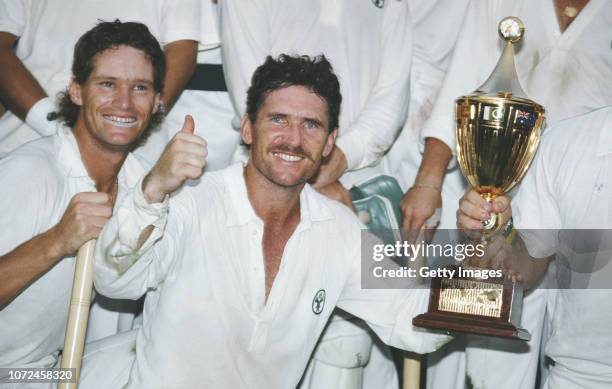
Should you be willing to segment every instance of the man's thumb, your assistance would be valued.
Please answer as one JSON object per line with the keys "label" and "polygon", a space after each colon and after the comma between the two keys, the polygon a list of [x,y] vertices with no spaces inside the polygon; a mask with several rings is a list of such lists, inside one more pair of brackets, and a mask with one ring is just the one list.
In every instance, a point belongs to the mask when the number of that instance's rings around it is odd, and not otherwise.
{"label": "man's thumb", "polygon": [[190,115],[186,115],[185,118],[183,126],[181,129],[181,132],[192,134],[194,133],[195,127],[195,123],[193,117]]}

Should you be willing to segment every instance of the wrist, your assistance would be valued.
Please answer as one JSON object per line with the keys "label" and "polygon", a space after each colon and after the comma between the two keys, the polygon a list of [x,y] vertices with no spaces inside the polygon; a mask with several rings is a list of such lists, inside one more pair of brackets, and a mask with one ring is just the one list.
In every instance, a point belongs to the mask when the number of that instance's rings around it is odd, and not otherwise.
{"label": "wrist", "polygon": [[444,178],[444,173],[435,170],[427,169],[422,169],[417,175],[414,180],[413,186],[430,186],[435,188],[439,191],[441,191],[442,186]]}
{"label": "wrist", "polygon": [[425,189],[441,193],[441,189],[440,186],[426,183],[423,183],[415,182],[410,189]]}
{"label": "wrist", "polygon": [[53,262],[57,262],[62,258],[66,256],[71,254],[68,249],[66,240],[62,238],[61,233],[57,229],[57,225],[52,227],[45,233],[40,237],[43,239],[42,246],[45,247],[45,252],[47,252],[49,257]]}
{"label": "wrist", "polygon": [[150,172],[143,180],[141,189],[144,199],[150,204],[159,203],[163,202],[164,198],[166,197],[166,193],[164,192],[155,185],[155,181],[152,177]]}
{"label": "wrist", "polygon": [[44,97],[35,103],[29,110],[26,116],[25,121],[29,126],[42,136],[48,136],[54,134],[54,126],[52,122],[52,116],[49,114],[53,114],[56,108],[52,101],[49,97]]}

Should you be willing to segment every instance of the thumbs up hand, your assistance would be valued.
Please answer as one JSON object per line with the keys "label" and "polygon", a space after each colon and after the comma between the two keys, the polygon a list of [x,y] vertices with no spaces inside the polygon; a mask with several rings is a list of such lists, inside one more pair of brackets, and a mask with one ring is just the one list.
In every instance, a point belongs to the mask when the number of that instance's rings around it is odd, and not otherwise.
{"label": "thumbs up hand", "polygon": [[164,197],[178,189],[189,179],[197,179],[202,175],[206,163],[207,151],[207,142],[201,137],[194,134],[195,126],[193,118],[187,114],[182,128],[167,145],[162,154],[153,168],[147,175],[144,180],[142,189],[146,200],[150,203],[154,203],[163,201]]}

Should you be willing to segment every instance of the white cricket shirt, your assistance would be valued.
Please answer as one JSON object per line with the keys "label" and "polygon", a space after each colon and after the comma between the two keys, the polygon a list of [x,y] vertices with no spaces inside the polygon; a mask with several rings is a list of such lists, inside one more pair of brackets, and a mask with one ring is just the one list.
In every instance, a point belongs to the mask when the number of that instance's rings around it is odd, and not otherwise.
{"label": "white cricket shirt", "polygon": [[[300,195],[301,221],[285,246],[280,267],[266,303],[262,239],[264,226],[250,205],[244,180],[242,164],[236,164],[222,170],[205,174],[198,185],[187,187],[164,204],[147,204],[138,185],[106,226],[98,242],[95,266],[95,285],[103,294],[117,298],[137,298],[148,291],[145,307],[143,327],[138,332],[135,360],[128,387],[192,388],[199,387],[255,388],[291,388],[297,385],[320,335],[335,305],[366,321],[383,341],[396,346],[427,353],[448,341],[448,337],[415,330],[410,323],[413,317],[427,309],[428,290],[365,290],[361,288],[360,259],[361,226],[355,215],[344,206],[319,194],[307,184]],[[140,251],[135,251],[138,235],[149,224],[156,228]]]}
{"label": "white cricket shirt", "polygon": [[[22,146],[0,161],[0,227],[3,235],[0,241],[0,255],[6,254],[22,243],[46,231],[59,222],[71,199],[77,193],[95,191],[95,184],[88,175],[81,159],[76,140],[68,128],[60,126],[56,135],[39,139]],[[58,352],[63,346],[74,271],[75,257],[66,257],[29,286],[8,305],[0,311],[0,367],[51,367],[56,363]],[[141,164],[129,154],[119,174],[119,198],[124,195],[127,187],[131,187],[141,178],[145,171]],[[99,324],[106,326],[109,322],[98,323],[97,317],[93,312],[89,321],[89,340],[118,332],[116,317],[113,328],[99,328]]]}

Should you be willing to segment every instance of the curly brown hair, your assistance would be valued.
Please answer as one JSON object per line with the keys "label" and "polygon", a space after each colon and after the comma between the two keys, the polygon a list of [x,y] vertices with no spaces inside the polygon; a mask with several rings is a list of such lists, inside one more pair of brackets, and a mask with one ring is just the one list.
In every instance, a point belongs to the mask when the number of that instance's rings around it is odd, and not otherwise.
{"label": "curly brown hair", "polygon": [[[72,68],[72,74],[74,81],[81,85],[85,83],[93,71],[95,57],[106,50],[115,48],[119,46],[128,46],[143,51],[145,55],[150,61],[153,67],[153,87],[156,93],[162,93],[166,63],[163,51],[159,43],[144,24],[135,22],[123,22],[116,20],[112,22],[100,22],[93,28],[80,37],[75,46]],[[72,129],[75,125],[80,111],[79,106],[72,102],[67,89],[57,94],[58,108],[57,119]],[[163,119],[165,113],[161,109],[152,115],[147,128],[134,147],[141,145],[148,137],[153,130],[157,128]]]}

